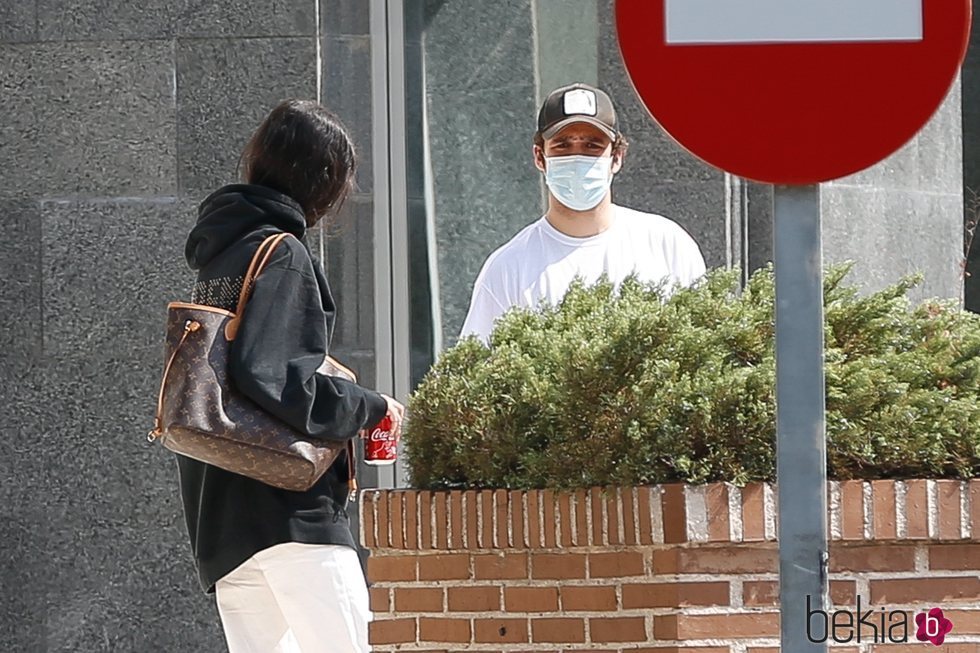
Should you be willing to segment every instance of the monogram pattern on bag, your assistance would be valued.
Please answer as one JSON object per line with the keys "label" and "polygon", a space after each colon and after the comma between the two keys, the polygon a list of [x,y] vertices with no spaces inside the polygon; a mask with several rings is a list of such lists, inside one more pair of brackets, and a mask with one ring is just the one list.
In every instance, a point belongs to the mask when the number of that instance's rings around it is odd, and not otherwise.
{"label": "monogram pattern on bag", "polygon": [[[170,358],[181,339],[188,321],[196,321],[202,326],[188,335],[177,351],[164,385],[161,417],[162,443],[169,450],[218,467],[287,490],[301,491],[309,489],[335,460],[346,444],[307,438],[263,410],[233,387],[228,373],[229,343],[224,334],[230,315],[186,305],[168,307],[166,342],[166,361]],[[327,364],[330,374],[353,381],[352,376],[344,369]]]}

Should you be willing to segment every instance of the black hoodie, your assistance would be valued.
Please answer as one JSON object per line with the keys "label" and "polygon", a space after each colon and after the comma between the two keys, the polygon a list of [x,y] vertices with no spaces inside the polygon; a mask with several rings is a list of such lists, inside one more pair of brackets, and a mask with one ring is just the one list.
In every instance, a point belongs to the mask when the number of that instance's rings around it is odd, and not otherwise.
{"label": "black hoodie", "polygon": [[[284,239],[255,283],[230,352],[230,376],[238,389],[264,409],[307,436],[342,441],[355,437],[360,429],[376,425],[386,413],[386,402],[380,394],[344,380],[315,373],[325,357],[333,327],[335,306],[326,280],[303,240],[307,226],[300,206],[287,196],[262,186],[230,185],[215,192],[201,204],[197,223],[190,233],[184,253],[191,268],[200,271],[191,301],[234,311],[246,268],[260,243],[271,234],[289,232],[297,237]],[[213,591],[215,582],[259,551],[284,542],[355,546],[346,512],[348,472],[346,451],[311,489],[305,492],[284,491],[182,456],[177,456],[184,510],[192,548],[205,592]]]}

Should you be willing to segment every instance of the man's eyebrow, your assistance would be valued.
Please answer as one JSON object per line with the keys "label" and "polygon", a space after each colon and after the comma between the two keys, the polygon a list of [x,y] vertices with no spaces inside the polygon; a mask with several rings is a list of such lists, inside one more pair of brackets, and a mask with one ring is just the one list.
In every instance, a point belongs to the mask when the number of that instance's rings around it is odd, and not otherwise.
{"label": "man's eyebrow", "polygon": [[601,136],[593,135],[587,135],[583,136],[558,136],[554,138],[553,143],[565,143],[573,139],[580,140],[584,140],[600,144],[606,142],[606,139]]}

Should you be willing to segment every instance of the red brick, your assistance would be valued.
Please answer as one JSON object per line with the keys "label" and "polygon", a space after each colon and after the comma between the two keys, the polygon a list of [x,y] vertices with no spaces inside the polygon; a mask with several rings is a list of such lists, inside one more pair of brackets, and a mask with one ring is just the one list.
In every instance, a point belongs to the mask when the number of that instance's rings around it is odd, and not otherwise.
{"label": "red brick", "polygon": [[619,551],[610,553],[595,553],[589,554],[589,578],[622,578],[628,576],[642,576],[646,573],[643,568],[643,554],[638,551]]}
{"label": "red brick", "polygon": [[939,532],[938,537],[944,540],[961,540],[961,516],[960,493],[960,482],[955,480],[937,480],[937,484]]}
{"label": "red brick", "polygon": [[534,554],[531,559],[532,578],[537,579],[584,579],[586,575],[586,555],[578,554],[563,553],[561,554]]}
{"label": "red brick", "polygon": [[848,571],[859,572],[896,571],[912,571],[915,567],[915,547],[911,545],[895,545],[883,546],[879,544],[871,545],[844,545],[832,544],[830,548],[830,558],[829,563],[830,569],[833,573]]}
{"label": "red brick", "polygon": [[767,606],[779,605],[779,598],[778,583],[775,581],[745,581],[743,584],[743,604],[748,607]]}
{"label": "red brick", "polygon": [[404,492],[400,491],[389,492],[390,502],[389,506],[391,525],[390,529],[391,547],[400,549],[404,547],[404,539],[403,498]]}
{"label": "red brick", "polygon": [[563,611],[612,611],[617,609],[616,587],[578,586],[563,586],[561,590],[561,603]]}
{"label": "red brick", "polygon": [[435,548],[444,550],[448,548],[448,493],[444,492],[438,492],[434,494],[435,526]]}
{"label": "red brick", "polygon": [[708,524],[708,537],[709,541],[729,542],[731,538],[730,532],[729,486],[725,483],[712,483],[705,486],[705,499]]}
{"label": "red brick", "polygon": [[511,508],[511,517],[512,545],[516,548],[525,548],[524,517],[523,492],[519,491],[511,491],[509,497]]}
{"label": "red brick", "polygon": [[419,580],[464,580],[469,578],[469,568],[470,558],[468,554],[440,554],[423,556],[418,557]]}
{"label": "red brick", "polygon": [[980,570],[980,544],[946,544],[929,546],[929,570]]}
{"label": "red brick", "polygon": [[419,523],[420,537],[419,548],[423,550],[428,550],[433,548],[432,516],[432,493],[429,491],[421,491],[419,494]]}
{"label": "red brick", "polygon": [[466,527],[464,518],[463,501],[462,491],[455,490],[449,492],[448,503],[449,522],[448,537],[449,547],[453,549],[461,549],[465,548],[465,535]]}
{"label": "red brick", "polygon": [[722,547],[677,548],[654,551],[653,562],[655,574],[711,573],[727,574],[732,573],[776,573],[778,569],[778,551],[773,544],[745,545]]}
{"label": "red brick", "polygon": [[395,610],[402,613],[421,612],[444,612],[443,592],[442,588],[395,588]]}
{"label": "red brick", "polygon": [[928,527],[929,522],[927,498],[927,480],[908,480],[906,486],[905,509],[907,529],[907,539],[922,539],[930,537]]}
{"label": "red brick", "polygon": [[451,587],[446,590],[447,601],[450,611],[455,612],[495,612],[500,610],[500,588],[490,585],[477,585],[473,587]]}
{"label": "red brick", "polygon": [[542,547],[540,508],[540,493],[537,491],[528,491],[526,495],[527,509],[527,532],[526,537],[529,548],[536,549]]}
{"label": "red brick", "polygon": [[592,642],[600,643],[619,642],[647,642],[645,621],[644,617],[616,617],[614,618],[589,618],[590,637]]}
{"label": "red brick", "polygon": [[830,580],[830,596],[832,604],[836,606],[851,606],[855,605],[857,593],[856,586],[856,582],[852,580]]}
{"label": "red brick", "polygon": [[365,491],[361,493],[361,536],[363,546],[368,549],[373,549],[377,547],[377,544],[374,532],[376,524],[375,519],[375,498],[378,492],[372,491]]}
{"label": "red brick", "polygon": [[574,502],[576,531],[575,540],[575,546],[587,546],[590,541],[587,518],[588,503],[588,496],[585,490],[576,491]]}
{"label": "red brick", "polygon": [[895,482],[891,480],[876,480],[872,482],[872,517],[874,536],[876,540],[892,540],[897,538],[896,505]]}
{"label": "red brick", "polygon": [[743,541],[761,541],[766,539],[765,528],[765,485],[761,483],[751,483],[742,488],[741,492],[742,514],[742,529]]}
{"label": "red brick", "polygon": [[527,558],[527,553],[490,553],[492,554],[477,555],[473,557],[475,578],[482,580],[523,579],[528,579]]}
{"label": "red brick", "polygon": [[463,494],[463,508],[465,525],[466,545],[466,549],[480,549],[480,543],[478,538],[479,530],[478,495],[477,491],[465,491]]}
{"label": "red brick", "polygon": [[419,617],[419,642],[436,642],[469,643],[471,639],[471,625],[469,619],[437,618]]}
{"label": "red brick", "polygon": [[634,506],[635,491],[633,487],[621,489],[621,502],[623,518],[624,538],[625,545],[636,545],[638,541],[636,530],[636,514]]}
{"label": "red brick", "polygon": [[841,509],[841,532],[843,540],[864,540],[864,532],[863,481],[857,480],[845,480],[840,483]]}
{"label": "red brick", "polygon": [[389,530],[390,526],[389,507],[389,491],[382,491],[378,493],[376,504],[377,510],[377,544],[378,548],[386,548],[390,547],[390,543]]}
{"label": "red brick", "polygon": [[652,499],[651,494],[654,490],[649,487],[640,487],[638,490],[638,515],[640,544],[649,544],[653,543],[651,512]]}
{"label": "red brick", "polygon": [[373,555],[368,558],[367,567],[367,578],[372,582],[407,581],[416,579],[416,556],[379,556]]}
{"label": "red brick", "polygon": [[388,588],[373,587],[369,589],[369,603],[371,611],[377,613],[390,611],[390,592]]}
{"label": "red brick", "polygon": [[559,610],[559,593],[557,587],[504,587],[504,611],[509,612],[550,612]]}
{"label": "red brick", "polygon": [[532,641],[536,643],[585,643],[585,624],[583,619],[577,618],[536,618],[531,620]]}
{"label": "red brick", "polygon": [[416,642],[416,623],[414,618],[398,619],[376,620],[369,624],[369,642],[373,645],[412,643]]}
{"label": "red brick", "polygon": [[682,543],[687,541],[687,531],[686,502],[684,492],[684,485],[675,483],[663,486],[662,507],[664,539],[664,543]]}
{"label": "red brick", "polygon": [[622,586],[623,609],[646,608],[676,608],[690,606],[706,606],[729,605],[730,599],[729,582],[667,582],[660,583],[626,584]]}
{"label": "red brick", "polygon": [[525,643],[529,641],[529,634],[528,623],[526,619],[505,618],[497,618],[493,619],[474,619],[474,635],[476,643]]}
{"label": "red brick", "polygon": [[495,546],[498,548],[507,548],[510,546],[508,528],[509,523],[508,518],[508,494],[507,490],[496,490],[494,496],[496,512],[496,533]]}
{"label": "red brick", "polygon": [[559,542],[562,547],[567,548],[573,546],[572,528],[573,516],[572,496],[567,493],[561,493],[558,497],[558,519],[560,523],[560,535]]}
{"label": "red brick", "polygon": [[875,580],[870,580],[871,603],[878,605],[892,605],[973,601],[980,600],[980,578],[974,576]]}
{"label": "red brick", "polygon": [[493,549],[494,525],[493,492],[490,490],[482,490],[479,495],[481,522],[480,545],[482,549]]}
{"label": "red brick", "polygon": [[[743,602],[746,607],[763,607],[779,605],[778,581],[745,581],[743,585]],[[831,580],[830,585],[830,592],[832,604],[839,606],[850,606],[855,604],[856,594],[856,582],[851,580]]]}
{"label": "red brick", "polygon": [[603,546],[607,544],[603,534],[604,525],[603,510],[604,497],[600,488],[597,487],[590,490],[590,500],[591,520],[592,526],[591,533],[593,546]]}
{"label": "red brick", "polygon": [[680,640],[697,639],[730,639],[772,637],[779,637],[779,613],[742,613],[740,614],[703,615],[667,615],[654,617],[654,637],[659,640],[670,639]]}
{"label": "red brick", "polygon": [[407,492],[405,496],[405,529],[406,533],[405,546],[408,549],[418,549],[419,545],[418,520],[418,492]]}
{"label": "red brick", "polygon": [[[944,616],[950,620],[954,625],[954,629],[953,633],[957,635],[973,635],[980,634],[980,610],[973,609],[969,610],[948,610],[944,609]],[[978,645],[978,651],[980,651],[980,645]]]}
{"label": "red brick", "polygon": [[614,545],[620,545],[624,542],[620,536],[620,521],[618,512],[619,508],[619,497],[615,488],[607,488],[605,496],[605,507],[607,518],[607,536],[609,544]]}
{"label": "red brick", "polygon": [[541,499],[543,510],[543,518],[542,523],[544,538],[544,547],[550,549],[556,548],[556,521],[555,498],[553,490],[543,490],[541,493]]}

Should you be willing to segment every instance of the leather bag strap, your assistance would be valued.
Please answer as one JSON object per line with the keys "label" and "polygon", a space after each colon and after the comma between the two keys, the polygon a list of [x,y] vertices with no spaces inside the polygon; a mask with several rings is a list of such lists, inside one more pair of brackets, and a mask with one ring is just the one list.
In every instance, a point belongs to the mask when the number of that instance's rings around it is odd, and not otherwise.
{"label": "leather bag strap", "polygon": [[235,312],[235,317],[228,321],[225,328],[225,336],[229,342],[235,339],[245,305],[250,297],[255,280],[267,265],[275,249],[290,233],[280,233],[268,237],[261,243],[253,256],[244,278]]}

